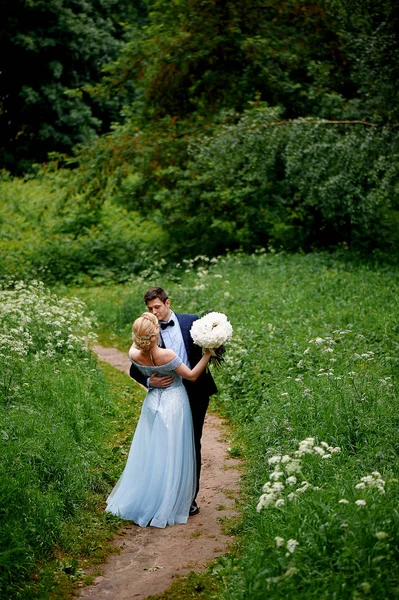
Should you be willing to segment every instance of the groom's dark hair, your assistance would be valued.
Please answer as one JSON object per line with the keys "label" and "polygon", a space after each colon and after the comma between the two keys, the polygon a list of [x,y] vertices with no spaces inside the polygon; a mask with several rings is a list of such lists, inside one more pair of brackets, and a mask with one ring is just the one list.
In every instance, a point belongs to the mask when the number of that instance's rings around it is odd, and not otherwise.
{"label": "groom's dark hair", "polygon": [[148,289],[144,296],[144,300],[147,305],[149,301],[154,300],[158,298],[159,299],[164,303],[168,300],[168,294],[164,289],[159,287]]}

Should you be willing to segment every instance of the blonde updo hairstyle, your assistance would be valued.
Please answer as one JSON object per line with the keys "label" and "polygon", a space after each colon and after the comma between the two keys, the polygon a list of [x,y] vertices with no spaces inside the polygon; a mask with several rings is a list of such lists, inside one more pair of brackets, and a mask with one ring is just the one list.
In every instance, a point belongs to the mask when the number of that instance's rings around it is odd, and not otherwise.
{"label": "blonde updo hairstyle", "polygon": [[154,336],[159,336],[159,327],[157,318],[152,314],[148,312],[144,312],[141,316],[134,321],[132,329],[134,346],[143,351],[147,351],[150,349]]}

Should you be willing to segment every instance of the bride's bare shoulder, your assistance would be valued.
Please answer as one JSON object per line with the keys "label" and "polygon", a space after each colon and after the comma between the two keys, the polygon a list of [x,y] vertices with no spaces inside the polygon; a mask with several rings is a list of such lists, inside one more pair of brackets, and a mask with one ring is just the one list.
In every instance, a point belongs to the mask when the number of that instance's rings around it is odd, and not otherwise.
{"label": "bride's bare shoulder", "polygon": [[169,349],[159,349],[157,358],[157,362],[160,366],[167,363],[171,361],[176,357],[176,353],[173,350]]}
{"label": "bride's bare shoulder", "polygon": [[128,355],[133,361],[137,361],[135,360],[140,357],[140,350],[138,349],[133,345],[132,345],[129,350]]}

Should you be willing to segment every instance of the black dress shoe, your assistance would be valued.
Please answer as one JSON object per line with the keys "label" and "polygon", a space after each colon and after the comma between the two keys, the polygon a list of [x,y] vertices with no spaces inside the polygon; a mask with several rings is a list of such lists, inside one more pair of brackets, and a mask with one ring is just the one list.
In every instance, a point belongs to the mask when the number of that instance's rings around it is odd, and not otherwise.
{"label": "black dress shoe", "polygon": [[189,516],[193,516],[199,513],[200,510],[196,502],[193,502],[191,506],[190,507],[189,512]]}

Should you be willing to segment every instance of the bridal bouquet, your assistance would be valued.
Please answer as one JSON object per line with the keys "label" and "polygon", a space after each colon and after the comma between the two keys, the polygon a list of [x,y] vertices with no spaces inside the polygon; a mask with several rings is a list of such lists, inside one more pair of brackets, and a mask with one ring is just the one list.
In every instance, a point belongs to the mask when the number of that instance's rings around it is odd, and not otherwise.
{"label": "bridal bouquet", "polygon": [[217,312],[210,312],[203,317],[195,321],[192,325],[190,333],[194,343],[205,349],[209,349],[212,355],[211,362],[217,366],[221,365],[225,348],[224,344],[232,338],[233,329],[225,314]]}

